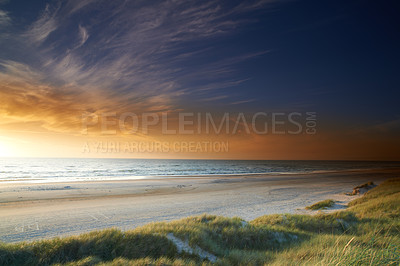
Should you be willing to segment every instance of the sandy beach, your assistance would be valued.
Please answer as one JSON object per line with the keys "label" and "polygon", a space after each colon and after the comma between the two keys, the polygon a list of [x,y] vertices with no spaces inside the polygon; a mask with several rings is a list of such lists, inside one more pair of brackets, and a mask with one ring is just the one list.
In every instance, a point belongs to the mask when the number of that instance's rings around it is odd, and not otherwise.
{"label": "sandy beach", "polygon": [[246,220],[251,220],[264,214],[283,213],[305,213],[304,207],[318,201],[330,198],[337,201],[336,209],[345,208],[346,203],[355,197],[343,195],[355,186],[370,181],[378,184],[389,178],[400,176],[400,169],[378,169],[380,170],[347,171],[323,173],[280,175],[250,175],[183,177],[179,178],[84,182],[58,183],[0,183],[0,241],[7,242],[28,241],[77,234],[94,230],[115,227],[125,230],[131,229],[151,222],[168,221],[199,214],[206,213],[230,217],[238,216]]}

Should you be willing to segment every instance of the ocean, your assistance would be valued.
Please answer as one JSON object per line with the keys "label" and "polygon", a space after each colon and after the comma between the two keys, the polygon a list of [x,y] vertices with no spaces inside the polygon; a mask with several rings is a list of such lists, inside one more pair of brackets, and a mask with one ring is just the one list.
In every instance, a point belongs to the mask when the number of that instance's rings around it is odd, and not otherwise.
{"label": "ocean", "polygon": [[82,181],[111,180],[122,180],[152,178],[191,177],[210,175],[273,174],[286,175],[284,174],[306,173],[339,171],[384,168],[396,168],[400,167],[400,162],[343,161],[292,161],[258,160],[199,160],[157,159],[100,159],[78,158],[0,158],[0,182],[59,182]]}

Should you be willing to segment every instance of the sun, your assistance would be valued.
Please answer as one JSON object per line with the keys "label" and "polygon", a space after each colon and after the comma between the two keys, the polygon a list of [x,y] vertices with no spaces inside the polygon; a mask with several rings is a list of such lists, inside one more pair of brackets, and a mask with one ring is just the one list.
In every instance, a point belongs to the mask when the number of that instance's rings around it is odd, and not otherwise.
{"label": "sun", "polygon": [[9,157],[13,156],[13,154],[12,150],[9,146],[5,141],[1,141],[0,139],[0,157]]}

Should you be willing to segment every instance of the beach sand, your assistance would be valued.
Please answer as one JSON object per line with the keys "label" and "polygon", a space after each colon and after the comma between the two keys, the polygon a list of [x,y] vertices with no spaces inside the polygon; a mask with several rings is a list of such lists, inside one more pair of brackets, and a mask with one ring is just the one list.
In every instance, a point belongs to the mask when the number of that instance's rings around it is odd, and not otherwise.
{"label": "beach sand", "polygon": [[353,187],[369,181],[378,184],[389,178],[400,176],[400,169],[380,169],[323,173],[280,175],[248,175],[187,177],[160,179],[147,179],[116,181],[75,182],[67,183],[0,183],[0,241],[8,242],[27,241],[71,235],[112,227],[128,230],[151,222],[168,221],[205,213],[230,217],[237,216],[248,221],[265,214],[284,213],[311,213],[303,207],[328,198],[337,200],[334,210],[344,208],[348,202],[356,197],[343,194],[352,191]]}

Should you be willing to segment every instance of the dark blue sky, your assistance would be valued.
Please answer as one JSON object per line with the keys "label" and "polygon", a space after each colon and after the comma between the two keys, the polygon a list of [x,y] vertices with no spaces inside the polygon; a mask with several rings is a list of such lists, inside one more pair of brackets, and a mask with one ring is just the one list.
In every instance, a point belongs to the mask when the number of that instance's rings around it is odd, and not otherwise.
{"label": "dark blue sky", "polygon": [[266,108],[274,110],[279,108],[294,109],[317,110],[323,115],[337,117],[355,123],[399,119],[398,90],[400,83],[399,66],[400,53],[398,49],[400,42],[399,26],[400,22],[397,15],[400,10],[395,1],[292,1],[277,5],[271,10],[254,12],[258,21],[250,25],[243,30],[218,42],[219,49],[228,56],[239,52],[268,50],[268,53],[246,61],[237,66],[235,73],[249,80],[236,87],[229,88],[228,92],[240,99],[245,91],[245,97],[256,100],[251,105],[259,109]]}

